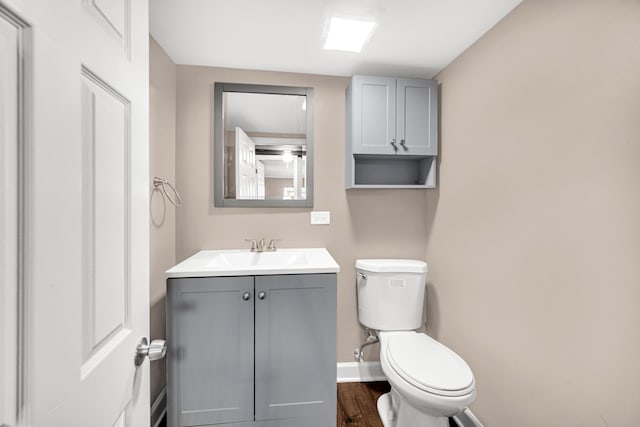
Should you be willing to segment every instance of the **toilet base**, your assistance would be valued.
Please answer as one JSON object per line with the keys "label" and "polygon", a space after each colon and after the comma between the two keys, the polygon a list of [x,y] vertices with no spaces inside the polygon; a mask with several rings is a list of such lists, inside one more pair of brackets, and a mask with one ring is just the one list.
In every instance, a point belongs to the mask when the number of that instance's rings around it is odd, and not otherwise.
{"label": "toilet base", "polygon": [[380,396],[377,401],[377,407],[380,418],[384,427],[393,427],[394,425],[395,419],[392,404],[391,391]]}
{"label": "toilet base", "polygon": [[417,426],[426,427],[449,427],[449,421],[447,417],[435,417],[419,411],[404,402],[404,405],[393,389],[391,391],[380,396],[377,402],[378,412],[384,427],[413,427]]}

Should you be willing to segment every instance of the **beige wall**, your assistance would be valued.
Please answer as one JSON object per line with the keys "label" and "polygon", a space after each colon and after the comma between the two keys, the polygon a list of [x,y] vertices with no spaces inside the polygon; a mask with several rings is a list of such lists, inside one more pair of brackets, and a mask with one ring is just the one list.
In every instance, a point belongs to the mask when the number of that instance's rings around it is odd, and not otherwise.
{"label": "beige wall", "polygon": [[441,73],[441,163],[438,191],[428,193],[429,231],[427,254],[430,270],[428,302],[431,333],[461,354],[475,371],[479,395],[473,411],[490,427],[533,426],[637,426],[640,397],[640,166],[640,2],[633,0],[527,0]]}
{"label": "beige wall", "polygon": [[[150,39],[150,182],[155,175],[175,183],[175,143],[176,91],[176,66],[152,37]],[[175,208],[168,201],[163,199],[160,191],[152,191],[151,196],[150,213],[151,219],[150,224],[150,333],[152,339],[165,339],[165,300],[166,290],[164,271],[175,264]],[[165,360],[151,363],[151,402],[153,403],[165,385]]]}
{"label": "beige wall", "polygon": [[293,178],[271,178],[267,177],[265,180],[265,198],[270,199],[282,199],[285,187],[293,187]]}
{"label": "beige wall", "polygon": [[[424,258],[426,251],[426,201],[423,190],[359,190],[346,192],[344,188],[345,92],[348,78],[225,69],[178,65],[176,162],[177,184],[183,192],[184,206],[178,210],[176,228],[177,259],[181,260],[201,249],[234,248],[248,247],[243,238],[281,238],[281,247],[327,247],[343,269],[338,275],[338,325],[337,353],[339,361],[352,361],[352,352],[362,337],[357,321],[353,265],[357,257],[397,257]],[[212,91],[214,81],[263,84],[310,86],[315,88],[315,196],[314,209],[331,211],[331,225],[309,225],[309,209],[280,209],[218,208],[213,207],[212,166],[213,162]]]}

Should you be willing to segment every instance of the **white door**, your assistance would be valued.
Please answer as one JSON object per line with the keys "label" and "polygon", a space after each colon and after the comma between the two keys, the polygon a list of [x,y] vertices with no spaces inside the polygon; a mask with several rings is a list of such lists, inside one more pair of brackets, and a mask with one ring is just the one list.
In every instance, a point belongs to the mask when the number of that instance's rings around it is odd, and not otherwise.
{"label": "white door", "polygon": [[257,199],[257,194],[256,166],[255,147],[255,142],[239,127],[235,127],[236,180],[236,199]]}
{"label": "white door", "polygon": [[257,199],[264,200],[265,198],[265,167],[263,162],[258,160],[256,163],[256,175],[257,195]]}
{"label": "white door", "polygon": [[14,425],[16,421],[17,387],[17,355],[18,343],[17,339],[18,321],[17,313],[19,272],[18,261],[19,248],[18,244],[19,234],[19,155],[20,145],[18,132],[19,108],[18,102],[20,82],[18,70],[19,61],[17,53],[19,46],[21,27],[9,13],[0,9],[0,425]]}
{"label": "white door", "polygon": [[133,357],[139,339],[148,334],[148,77],[148,3],[144,0],[0,0],[0,5],[25,22],[22,44],[14,50],[26,60],[27,68],[18,70],[24,75],[27,91],[22,97],[25,113],[25,194],[24,301],[18,323],[24,326],[24,343],[18,342],[25,363],[19,372],[17,401],[22,410],[22,425],[79,427],[122,426],[149,426],[148,361],[136,370]]}

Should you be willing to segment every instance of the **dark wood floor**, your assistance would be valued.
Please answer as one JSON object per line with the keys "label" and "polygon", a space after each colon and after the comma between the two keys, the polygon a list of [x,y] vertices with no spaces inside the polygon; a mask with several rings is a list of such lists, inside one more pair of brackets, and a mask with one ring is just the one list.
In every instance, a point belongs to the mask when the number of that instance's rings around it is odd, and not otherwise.
{"label": "dark wood floor", "polygon": [[[379,396],[389,391],[391,386],[386,382],[369,382],[367,383],[341,383],[337,384],[337,427],[383,427],[377,412],[377,400]],[[164,419],[158,427],[166,427],[166,419]],[[450,422],[452,426],[455,426],[454,422]]]}
{"label": "dark wood floor", "polygon": [[[379,396],[389,391],[391,386],[386,382],[370,382],[366,383],[341,383],[337,384],[337,427],[384,427],[378,415],[377,406],[377,400]],[[453,419],[449,419],[450,427],[458,427]]]}
{"label": "dark wood floor", "polygon": [[341,383],[337,384],[337,427],[384,427],[378,415],[377,406],[377,400],[379,396],[389,391],[391,386],[386,382],[370,382],[366,383]]}

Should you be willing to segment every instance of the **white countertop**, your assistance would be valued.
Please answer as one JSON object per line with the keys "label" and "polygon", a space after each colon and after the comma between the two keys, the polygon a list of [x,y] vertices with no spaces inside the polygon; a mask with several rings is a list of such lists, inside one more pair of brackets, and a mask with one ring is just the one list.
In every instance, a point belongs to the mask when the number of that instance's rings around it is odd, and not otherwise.
{"label": "white countertop", "polygon": [[198,252],[165,272],[167,278],[257,275],[302,274],[329,273],[336,273],[340,271],[340,267],[325,248],[285,248],[270,252],[252,252],[247,249],[213,250],[203,250]]}

